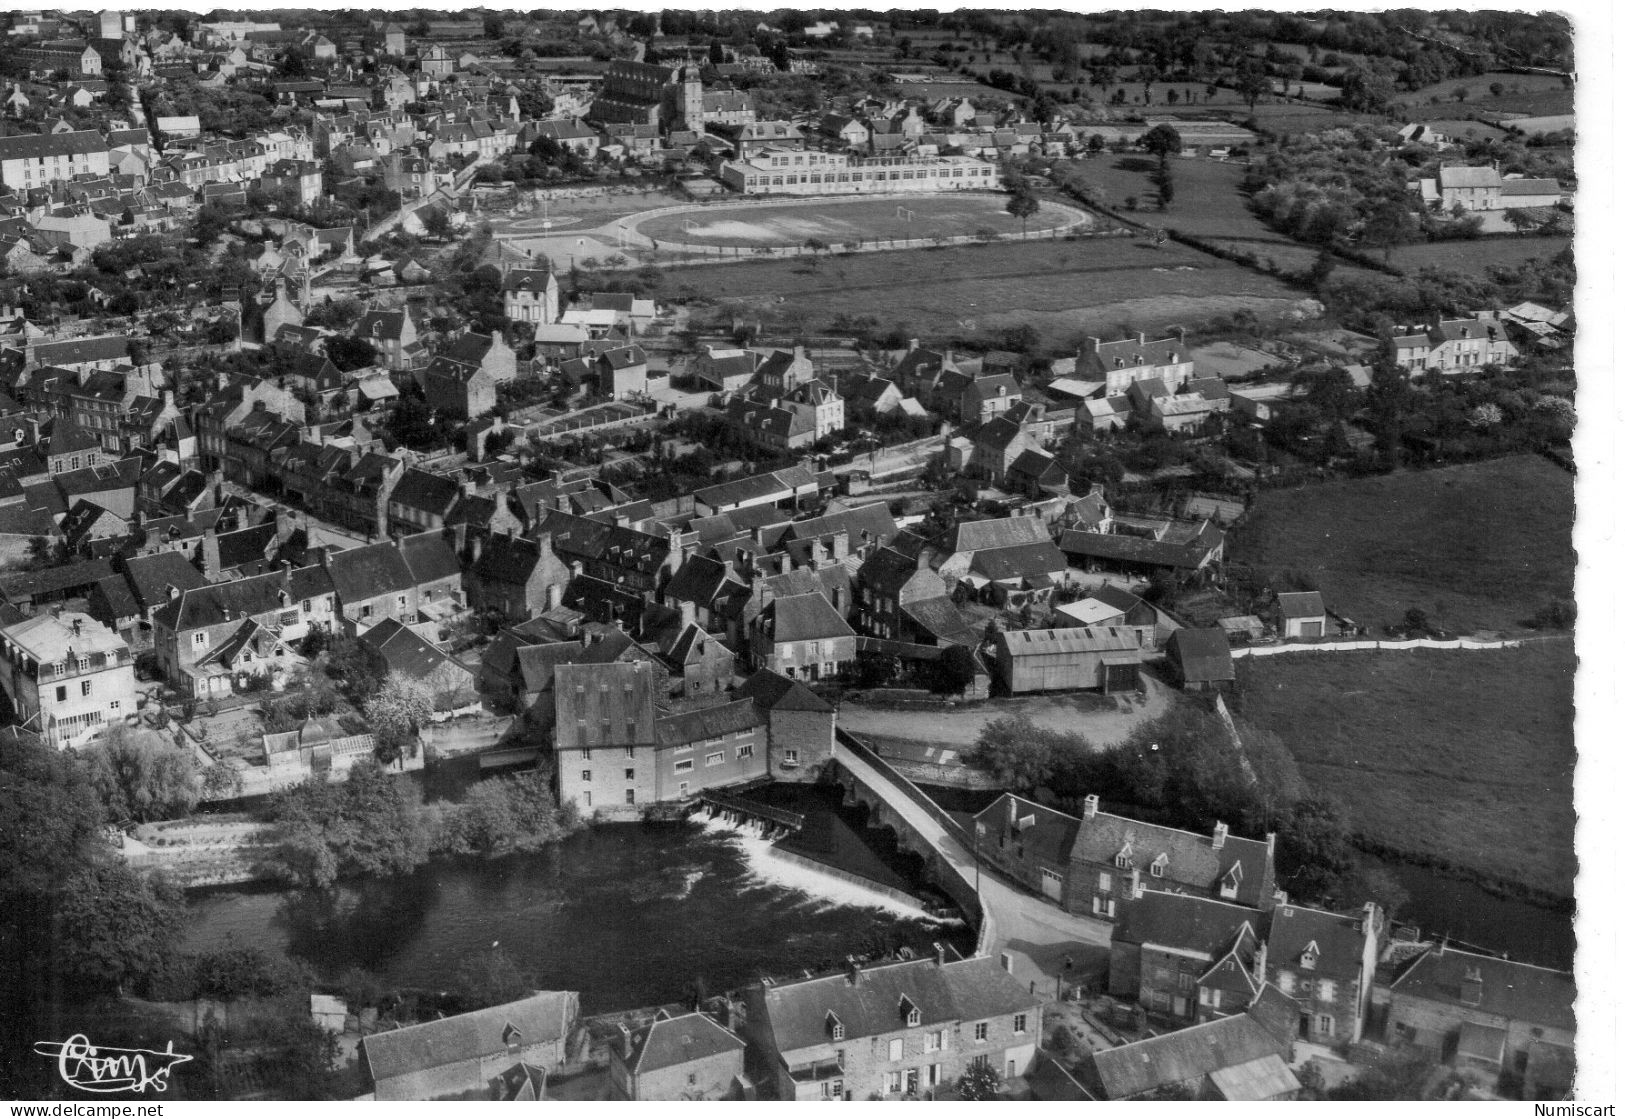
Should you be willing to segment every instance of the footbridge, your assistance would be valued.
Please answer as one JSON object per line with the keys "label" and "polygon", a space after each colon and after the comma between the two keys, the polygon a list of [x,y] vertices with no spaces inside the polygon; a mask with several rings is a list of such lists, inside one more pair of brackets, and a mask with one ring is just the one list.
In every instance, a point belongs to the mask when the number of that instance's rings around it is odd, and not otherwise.
{"label": "footbridge", "polygon": [[[969,921],[978,925],[977,953],[998,956],[1009,971],[1037,988],[1049,989],[1063,978],[1078,980],[1091,964],[1103,966],[1110,944],[1111,924],[1071,914],[978,862],[974,835],[849,731],[837,729],[833,774],[843,788],[845,804],[863,806],[872,826],[892,828],[900,848],[914,853],[923,859],[928,881],[956,903]],[[1077,966],[1069,973],[1065,970],[1068,959]]]}

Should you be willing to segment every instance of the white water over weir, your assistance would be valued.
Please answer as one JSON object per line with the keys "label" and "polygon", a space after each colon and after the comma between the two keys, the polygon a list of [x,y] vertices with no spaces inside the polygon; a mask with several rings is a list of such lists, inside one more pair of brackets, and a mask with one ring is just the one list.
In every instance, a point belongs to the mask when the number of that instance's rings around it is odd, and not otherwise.
{"label": "white water over weir", "polygon": [[[772,839],[764,835],[764,824],[751,818],[741,822],[738,814],[725,810],[708,819],[702,812],[697,819],[708,832],[727,834],[735,840],[744,856],[751,876],[769,885],[796,890],[829,903],[829,907],[846,906],[878,909],[899,917],[946,924],[958,923],[958,919],[945,919],[934,916],[916,902],[906,901],[900,891],[889,891],[852,881],[833,868],[824,868],[811,861],[777,849]],[[778,835],[779,829],[768,826],[765,831]]]}

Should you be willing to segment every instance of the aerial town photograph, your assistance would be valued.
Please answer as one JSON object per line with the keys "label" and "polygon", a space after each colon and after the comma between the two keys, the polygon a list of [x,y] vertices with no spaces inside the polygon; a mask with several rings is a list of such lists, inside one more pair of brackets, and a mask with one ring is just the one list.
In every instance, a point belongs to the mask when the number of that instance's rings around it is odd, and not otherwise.
{"label": "aerial town photograph", "polygon": [[1576,833],[1576,426],[1576,27],[1564,14],[1476,11],[266,9],[68,11],[0,10],[0,1099],[42,1101],[1523,1101],[1526,1115],[1584,1115],[1588,1023],[1577,1018]]}

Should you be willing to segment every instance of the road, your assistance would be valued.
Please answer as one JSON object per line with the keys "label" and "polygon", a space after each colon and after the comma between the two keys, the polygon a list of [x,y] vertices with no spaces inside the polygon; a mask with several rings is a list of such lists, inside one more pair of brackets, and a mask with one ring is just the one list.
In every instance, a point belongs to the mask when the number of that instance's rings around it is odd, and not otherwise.
{"label": "road", "polygon": [[841,726],[856,733],[920,741],[968,749],[975,743],[984,725],[995,718],[1026,714],[1040,727],[1084,737],[1096,750],[1121,742],[1140,724],[1161,715],[1167,708],[1170,688],[1146,674],[1147,700],[1142,704],[1127,699],[1128,709],[1098,710],[1083,706],[1074,695],[1034,696],[989,701],[978,707],[945,711],[868,708],[852,702],[842,703]]}
{"label": "road", "polygon": [[[919,835],[924,836],[964,880],[976,888],[984,910],[984,921],[993,925],[984,942],[989,953],[996,958],[1008,955],[1011,974],[1054,999],[1057,982],[1075,981],[1093,968],[1103,971],[1110,950],[1111,923],[1068,914],[1049,901],[1012,884],[993,873],[978,873],[976,861],[963,842],[916,802],[899,793],[885,798]],[[894,788],[890,781],[838,741],[834,758],[873,791],[886,792]],[[1069,956],[1075,966],[1069,974],[1064,968]]]}

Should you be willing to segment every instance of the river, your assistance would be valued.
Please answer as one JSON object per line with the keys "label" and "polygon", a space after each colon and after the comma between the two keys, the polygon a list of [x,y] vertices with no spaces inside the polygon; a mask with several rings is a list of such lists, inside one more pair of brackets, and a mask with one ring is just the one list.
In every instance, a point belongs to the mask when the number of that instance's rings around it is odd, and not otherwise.
{"label": "river", "polygon": [[906,946],[924,955],[940,939],[967,953],[973,949],[973,932],[962,923],[933,921],[923,912],[824,875],[776,861],[764,841],[714,823],[609,825],[588,829],[541,853],[484,861],[438,861],[407,877],[346,885],[328,895],[263,886],[229,887],[192,893],[186,947],[196,951],[233,942],[281,951],[305,960],[329,980],[349,965],[360,965],[396,985],[444,990],[460,962],[499,943],[538,987],[580,991],[583,1012],[594,1013],[682,1000],[698,978],[712,994],[764,976],[782,977],[836,965],[848,954],[876,954]]}

